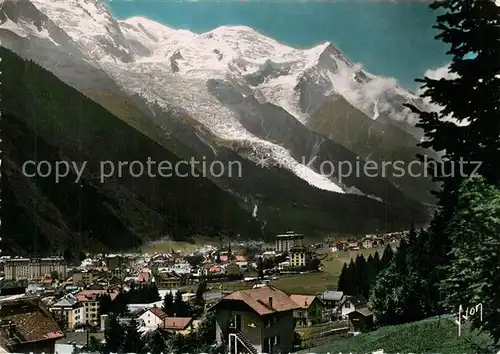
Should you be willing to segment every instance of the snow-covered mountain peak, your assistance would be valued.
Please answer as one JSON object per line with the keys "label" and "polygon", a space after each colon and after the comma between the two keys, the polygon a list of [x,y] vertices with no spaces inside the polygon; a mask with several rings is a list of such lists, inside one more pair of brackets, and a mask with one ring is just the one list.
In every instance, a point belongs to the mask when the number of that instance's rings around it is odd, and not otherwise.
{"label": "snow-covered mountain peak", "polygon": [[69,35],[88,53],[96,60],[114,60],[118,57],[121,61],[128,62],[133,60],[130,50],[118,24],[106,6],[98,0],[30,0],[38,9],[49,17],[52,21]]}
{"label": "snow-covered mountain peak", "polygon": [[[393,80],[377,77],[364,72],[360,66],[352,63],[329,41],[308,49],[299,49],[287,46],[247,26],[223,26],[202,34],[172,28],[143,17],[134,17],[118,21],[114,19],[107,7],[97,0],[31,0],[39,17],[44,19],[51,29],[41,37],[40,30],[29,23],[2,23],[0,27],[18,35],[22,32],[33,50],[27,54],[82,91],[102,91],[103,83],[109,85],[109,91],[136,97],[140,103],[163,112],[179,111],[191,117],[217,137],[227,141],[246,142],[261,153],[265,149],[273,157],[271,161],[281,164],[298,176],[321,189],[340,192],[344,189],[335,182],[298,163],[287,149],[278,143],[268,141],[256,127],[242,116],[239,105],[248,105],[246,113],[256,120],[272,121],[276,112],[289,112],[285,119],[307,124],[315,109],[332,96],[341,96],[368,116],[397,118],[401,111],[403,103],[411,94],[399,88]],[[89,65],[94,66],[97,79],[87,74],[93,70],[78,70]],[[264,103],[271,103],[283,110],[275,109]],[[374,115],[375,101],[379,114]],[[308,155],[314,156],[315,151],[306,151]],[[69,63],[68,58],[78,58]],[[60,34],[56,41],[55,32]]]}

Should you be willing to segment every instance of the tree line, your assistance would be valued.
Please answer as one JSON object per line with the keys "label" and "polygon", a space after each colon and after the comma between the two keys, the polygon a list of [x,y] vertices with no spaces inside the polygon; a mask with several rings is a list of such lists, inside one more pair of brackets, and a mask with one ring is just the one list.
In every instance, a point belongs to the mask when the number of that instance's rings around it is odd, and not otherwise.
{"label": "tree line", "polygon": [[[132,285],[129,291],[119,293],[113,301],[109,294],[99,295],[100,315],[109,314],[114,314],[124,316],[129,316],[130,312],[127,305],[136,303],[141,304],[150,304],[161,300],[158,289],[155,283],[150,284]],[[207,285],[206,281],[201,281],[198,286],[194,299],[192,303],[183,301],[183,296],[184,292],[178,291],[174,294],[167,292],[163,299],[161,309],[170,317],[198,317],[203,313],[205,306],[204,294],[207,290]]]}
{"label": "tree line", "polygon": [[374,255],[370,254],[366,260],[363,254],[358,254],[355,260],[351,259],[349,263],[345,262],[338,280],[337,289],[347,295],[361,295],[367,299],[369,298],[371,288],[378,274],[389,265],[394,255],[391,245],[387,245],[383,253],[382,258],[381,259],[377,250]]}
{"label": "tree line", "polygon": [[100,312],[101,315],[110,313],[123,314],[128,314],[128,309],[127,305],[132,304],[148,304],[162,300],[155,282],[148,284],[142,284],[138,285],[131,283],[129,291],[120,292],[113,301],[108,293],[99,296]]}
{"label": "tree line", "polygon": [[384,324],[395,324],[413,321],[436,315],[457,313],[460,305],[466,308],[482,303],[484,315],[471,317],[472,326],[490,335],[497,347],[500,341],[500,168],[498,164],[500,152],[500,8],[493,0],[451,0],[433,2],[430,7],[440,12],[435,27],[439,32],[436,38],[448,45],[451,58],[448,76],[438,79],[426,77],[418,80],[422,85],[422,97],[441,108],[424,110],[411,105],[406,106],[420,117],[417,126],[424,131],[425,137],[420,145],[441,154],[441,160],[428,165],[431,173],[441,188],[435,192],[439,202],[429,226],[421,231],[412,230],[408,241],[401,244],[389,266],[379,274],[371,291],[370,305],[376,316]]}

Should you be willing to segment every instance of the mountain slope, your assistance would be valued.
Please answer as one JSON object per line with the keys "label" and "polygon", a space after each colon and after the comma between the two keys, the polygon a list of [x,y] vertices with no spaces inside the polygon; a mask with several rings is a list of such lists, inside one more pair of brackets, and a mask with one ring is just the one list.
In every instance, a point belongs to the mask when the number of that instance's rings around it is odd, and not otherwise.
{"label": "mountain slope", "polygon": [[[181,159],[189,159],[240,163],[244,172],[240,178],[207,176],[220,190],[228,193],[246,210],[257,210],[258,231],[249,232],[254,237],[266,236],[291,228],[313,234],[334,232],[357,233],[406,228],[411,217],[420,224],[428,221],[428,214],[419,201],[429,201],[421,196],[428,192],[426,183],[352,174],[340,180],[334,172],[331,176],[322,173],[320,164],[341,161],[360,162],[369,157],[361,140],[366,137],[366,131],[352,144],[351,134],[358,131],[358,122],[370,121],[377,127],[386,126],[393,133],[393,138],[380,142],[367,137],[367,145],[375,150],[376,161],[400,157],[400,151],[407,162],[410,158],[413,127],[395,120],[404,120],[402,101],[416,98],[395,85],[388,84],[385,91],[374,96],[371,88],[383,80],[359,70],[329,43],[309,50],[300,50],[284,46],[246,27],[222,27],[204,34],[172,29],[144,18],[133,18],[118,22],[98,0],[0,0],[0,38],[2,45],[37,63],[111,112],[126,123]],[[351,123],[345,139],[335,121]],[[345,114],[339,96],[359,119],[350,119],[351,113]],[[379,109],[378,117],[368,117],[376,105]],[[268,167],[263,169],[257,163],[264,158]],[[239,230],[246,227],[235,222]]]}
{"label": "mountain slope", "polygon": [[[374,77],[350,63],[338,50],[328,43],[305,51],[287,47],[246,27],[222,27],[200,35],[185,30],[174,30],[144,18],[137,17],[117,22],[103,4],[96,0],[78,0],[74,2],[37,0],[23,2],[22,7],[16,0],[4,0],[4,4],[11,4],[4,12],[9,19],[7,28],[15,27],[10,22],[15,22],[23,29],[16,32],[29,32],[29,38],[38,40],[42,35],[23,24],[48,16],[52,22],[72,40],[71,46],[77,46],[95,69],[108,75],[117,83],[123,93],[136,96],[136,101],[143,105],[160,107],[166,114],[182,110],[217,137],[228,140],[248,140],[258,149],[262,147],[281,160],[280,164],[316,187],[339,192],[337,181],[317,175],[318,170],[307,166],[296,169],[296,159],[278,146],[271,146],[262,138],[258,138],[242,126],[234,112],[207,91],[207,80],[230,80],[236,83],[246,95],[252,95],[260,102],[265,101],[284,109],[296,119],[305,124],[312,113],[324,102],[329,102],[333,93],[342,94],[356,107],[364,112],[373,112],[375,103],[380,113],[378,119],[390,122],[410,114],[403,106],[404,101],[418,99],[385,79]],[[90,88],[91,83],[64,76],[51,62],[58,60],[31,52],[27,57],[40,63],[66,82],[82,91],[101,91],[100,85]],[[17,5],[24,9],[23,21],[12,15],[12,8]],[[310,157],[314,150],[300,151],[303,157]],[[361,190],[366,186],[362,183],[346,191]],[[372,87],[385,86],[383,91],[376,93]],[[55,41],[50,35],[45,45],[49,46]],[[66,45],[58,41],[59,48]],[[40,10],[40,15],[33,14]]]}
{"label": "mountain slope", "polygon": [[[270,237],[288,227],[303,230],[309,235],[335,231],[353,233],[385,228],[394,229],[407,225],[408,209],[392,207],[362,196],[338,193],[336,199],[320,189],[312,189],[302,180],[285,169],[256,167],[251,161],[243,159],[233,151],[249,148],[242,145],[230,148],[218,147],[217,156],[226,161],[240,161],[245,175],[256,183],[248,184],[238,178],[227,179],[222,189],[203,177],[135,178],[126,173],[120,178],[99,181],[99,161],[146,161],[149,156],[154,161],[167,160],[174,164],[180,158],[134,129],[32,62],[24,61],[8,50],[0,48],[3,77],[1,109],[2,113],[1,128],[4,133],[4,153],[6,157],[2,165],[3,215],[3,229],[7,246],[5,251],[49,253],[84,249],[103,250],[135,247],[145,241],[168,235],[180,240],[198,234],[216,236],[219,232],[238,233],[245,237]],[[22,174],[22,163],[29,160],[50,161],[53,167],[56,161],[88,161],[81,183],[75,183],[76,175],[74,171],[56,183],[54,174],[46,178],[28,178]],[[259,221],[251,216],[255,205]]]}
{"label": "mountain slope", "polygon": [[[190,177],[152,178],[148,176],[136,179],[126,173],[120,178],[99,183],[99,161],[146,161],[149,156],[154,161],[168,160],[174,165],[179,158],[135,130],[33,63],[23,61],[10,51],[0,48],[3,77],[1,109],[6,161],[2,165],[4,194],[3,221],[4,240],[9,242],[9,248],[30,251],[64,250],[80,240],[84,246],[96,242],[111,248],[122,248],[139,245],[142,241],[167,235],[180,238],[199,233],[214,234],[218,231],[233,230],[249,236],[260,232],[260,225],[229,195],[204,178]],[[22,175],[21,166],[25,160],[89,161],[81,185],[75,183],[75,173],[55,184],[54,177],[30,179]]]}

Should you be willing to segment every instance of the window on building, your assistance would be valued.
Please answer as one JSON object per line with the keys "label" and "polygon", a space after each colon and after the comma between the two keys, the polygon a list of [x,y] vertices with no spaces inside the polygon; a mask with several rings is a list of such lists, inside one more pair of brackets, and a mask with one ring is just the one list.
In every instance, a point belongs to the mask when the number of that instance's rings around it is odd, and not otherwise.
{"label": "window on building", "polygon": [[278,345],[279,343],[279,336],[275,336],[274,339],[274,345]]}
{"label": "window on building", "polygon": [[344,308],[350,308],[351,307],[350,304],[351,306],[350,302],[346,302],[344,306],[346,307]]}

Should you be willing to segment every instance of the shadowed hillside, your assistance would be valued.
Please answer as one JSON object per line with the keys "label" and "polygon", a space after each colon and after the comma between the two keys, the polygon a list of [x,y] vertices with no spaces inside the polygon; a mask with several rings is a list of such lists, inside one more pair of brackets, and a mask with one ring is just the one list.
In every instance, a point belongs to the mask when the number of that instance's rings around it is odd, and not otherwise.
{"label": "shadowed hillside", "polygon": [[[98,177],[99,161],[147,161],[148,156],[154,161],[168,160],[173,164],[180,160],[177,156],[140,133],[77,91],[62,83],[54,76],[31,62],[24,61],[8,50],[1,48],[3,80],[1,101],[4,160],[2,165],[3,215],[3,231],[7,245],[6,251],[45,252],[63,251],[76,246],[102,248],[122,248],[134,247],[146,240],[166,235],[179,239],[195,234],[215,235],[220,231],[232,231],[250,235],[260,234],[260,225],[238,203],[236,199],[206,179],[194,177],[151,178],[147,175],[137,179],[127,174],[123,178],[100,183]],[[54,178],[29,179],[21,174],[21,166],[25,160],[72,161],[89,161],[81,184],[74,184],[77,175],[73,173],[56,184]]]}

